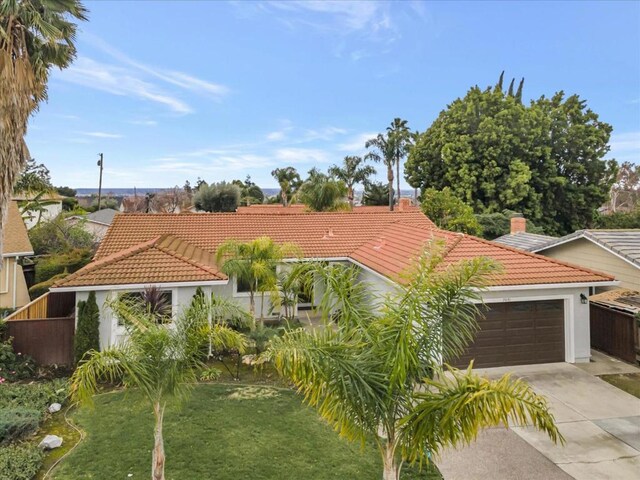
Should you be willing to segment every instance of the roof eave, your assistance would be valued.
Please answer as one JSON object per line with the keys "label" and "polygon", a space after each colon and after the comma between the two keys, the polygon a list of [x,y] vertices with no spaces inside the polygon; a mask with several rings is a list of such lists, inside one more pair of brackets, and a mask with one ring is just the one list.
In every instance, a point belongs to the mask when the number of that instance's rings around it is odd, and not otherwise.
{"label": "roof eave", "polygon": [[228,279],[224,280],[195,281],[185,282],[154,282],[130,284],[95,285],[83,286],[69,286],[51,287],[50,290],[58,292],[70,292],[93,291],[104,291],[102,290],[112,291],[133,290],[142,289],[153,286],[168,288],[191,287],[204,286],[227,285],[229,281]]}
{"label": "roof eave", "polygon": [[495,285],[484,288],[485,291],[502,291],[523,290],[546,289],[571,288],[601,287],[608,286],[618,286],[621,282],[618,280],[605,280],[607,281],[579,282],[551,283],[534,284],[512,285]]}

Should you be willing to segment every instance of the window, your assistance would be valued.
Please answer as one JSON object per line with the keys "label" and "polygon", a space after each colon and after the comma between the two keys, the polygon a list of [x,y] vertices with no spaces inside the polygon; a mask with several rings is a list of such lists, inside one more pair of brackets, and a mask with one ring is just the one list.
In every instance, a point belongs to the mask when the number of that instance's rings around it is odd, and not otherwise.
{"label": "window", "polygon": [[[236,277],[236,293],[250,293],[250,282],[243,278]],[[255,288],[256,293],[260,291],[261,287],[263,287],[267,283],[263,281],[258,283],[256,290]],[[273,272],[273,278],[275,279],[276,274],[276,270],[275,266],[272,268]]]}
{"label": "window", "polygon": [[[137,292],[128,292],[120,295],[120,299],[126,302],[130,302],[134,304],[138,304],[155,317],[157,323],[164,324],[171,323],[173,310],[172,305],[172,290],[160,290],[155,287],[151,287],[143,291]],[[124,323],[122,319],[118,318],[118,325],[123,325]]]}

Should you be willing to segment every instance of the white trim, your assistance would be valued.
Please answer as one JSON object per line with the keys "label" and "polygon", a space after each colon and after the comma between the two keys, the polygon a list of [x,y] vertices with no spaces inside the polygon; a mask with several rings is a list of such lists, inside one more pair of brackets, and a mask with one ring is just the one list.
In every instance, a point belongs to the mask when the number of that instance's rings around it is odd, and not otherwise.
{"label": "white trim", "polygon": [[28,251],[26,252],[6,252],[2,254],[3,259],[4,258],[9,257],[9,258],[13,257],[30,256],[34,255],[34,251]]}
{"label": "white trim", "polygon": [[59,292],[99,291],[128,290],[138,290],[154,286],[161,288],[177,288],[182,287],[224,285],[228,284],[228,280],[215,280],[213,281],[185,282],[151,283],[125,284],[121,285],[98,285],[88,286],[66,287],[53,287],[50,289]]}
{"label": "white trim", "polygon": [[574,299],[575,295],[543,295],[539,296],[515,297],[500,297],[483,299],[484,303],[503,303],[524,302],[554,300],[563,300],[564,324],[564,342],[565,362],[570,363],[575,363],[575,330],[574,307]]}
{"label": "white trim", "polygon": [[359,262],[352,259],[349,260],[353,263],[353,264],[366,271],[378,277],[392,285],[397,286],[398,282],[393,281],[393,280],[386,276],[364,265]]}
{"label": "white trim", "polygon": [[531,252],[535,253],[540,252],[545,250],[549,250],[556,247],[579,239],[584,239],[599,247],[628,263],[637,269],[640,269],[640,268],[637,264],[620,254],[614,251],[603,243],[597,241],[584,234],[567,239],[563,241],[552,244],[538,250],[534,250]]}
{"label": "white trim", "polygon": [[13,283],[12,304],[12,308],[15,309],[17,305],[17,278],[18,256],[16,256],[14,260],[13,271]]}
{"label": "white trim", "polygon": [[0,294],[5,294],[9,292],[10,291],[9,286],[9,269],[7,263],[9,263],[4,261],[4,255],[0,260],[0,270],[4,270],[5,274],[5,280],[4,284],[5,286],[5,290],[0,290]]}
{"label": "white trim", "polygon": [[491,286],[479,290],[484,291],[502,291],[525,290],[553,289],[566,288],[580,288],[604,286],[617,286],[621,283],[618,279],[611,281],[587,282],[566,283],[544,284],[511,285],[499,286]]}

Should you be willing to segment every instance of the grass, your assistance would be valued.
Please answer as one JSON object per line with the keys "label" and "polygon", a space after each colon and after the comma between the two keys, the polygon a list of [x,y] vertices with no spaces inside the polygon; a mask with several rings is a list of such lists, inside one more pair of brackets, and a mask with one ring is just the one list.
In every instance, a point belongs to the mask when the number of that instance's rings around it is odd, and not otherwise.
{"label": "grass", "polygon": [[[378,453],[372,443],[362,446],[344,441],[290,390],[272,387],[238,384],[201,384],[196,387],[190,399],[180,406],[168,407],[165,417],[164,433],[167,458],[166,479],[273,480],[288,478],[369,480],[383,476]],[[149,409],[135,392],[119,392],[98,396],[95,409],[79,409],[72,418],[86,433],[86,438],[54,471],[54,480],[147,479],[150,472],[153,420]],[[441,479],[437,472],[428,473],[406,468],[402,480]]]}
{"label": "grass", "polygon": [[600,378],[622,390],[640,399],[640,373],[629,373],[627,374],[619,374],[601,375]]}

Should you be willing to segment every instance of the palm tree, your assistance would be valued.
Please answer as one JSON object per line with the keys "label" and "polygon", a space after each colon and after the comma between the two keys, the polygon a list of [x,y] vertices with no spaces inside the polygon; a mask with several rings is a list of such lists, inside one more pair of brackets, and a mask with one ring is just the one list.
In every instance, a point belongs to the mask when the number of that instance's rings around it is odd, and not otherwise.
{"label": "palm tree", "polygon": [[[2,227],[6,217],[7,207],[16,179],[30,157],[24,140],[29,117],[47,96],[47,83],[51,67],[67,68],[77,54],[74,44],[76,25],[67,19],[71,17],[85,21],[87,11],[79,0],[38,0],[22,1],[0,0],[0,139],[0,233],[2,239]],[[3,248],[0,239],[0,253]]]}
{"label": "palm tree", "polygon": [[397,190],[396,195],[399,201],[400,195],[400,164],[402,160],[406,155],[410,146],[412,135],[407,126],[407,121],[399,118],[395,118],[384,134],[379,134],[374,138],[369,140],[365,143],[365,147],[372,150],[364,157],[377,162],[382,162],[387,168],[387,179],[389,187],[389,207],[392,212],[394,208],[394,165],[397,171]]}
{"label": "palm tree", "polygon": [[280,187],[280,195],[282,203],[285,207],[290,205],[293,195],[302,183],[300,176],[294,167],[287,167],[283,168],[278,168],[272,171],[271,175],[277,180]]}
{"label": "palm tree", "polygon": [[[478,328],[476,318],[480,311],[481,291],[498,268],[490,260],[479,258],[441,268],[444,247],[435,243],[430,251],[426,251],[407,275],[407,283],[388,296],[365,295],[362,284],[348,267],[332,264],[333,274],[323,265],[316,268],[325,272],[325,296],[333,297],[333,301],[325,302],[338,324],[335,328],[291,331],[274,340],[264,359],[273,361],[279,373],[293,382],[306,401],[345,438],[362,442],[373,437],[382,456],[384,480],[398,480],[403,462],[425,462],[443,449],[473,440],[481,428],[512,422],[529,423],[548,434],[553,441],[562,441],[545,399],[535,394],[529,386],[519,380],[513,381],[507,376],[495,381],[478,378],[469,370],[462,372],[453,369],[447,375],[441,365],[442,360],[460,355]],[[346,294],[350,289],[356,295]]]}
{"label": "palm tree", "polygon": [[380,182],[367,182],[364,187],[362,202],[364,205],[373,206],[381,206],[388,205],[389,190],[388,185]]}
{"label": "palm tree", "polygon": [[92,404],[93,396],[97,390],[99,381],[105,380],[111,383],[121,381],[125,388],[136,388],[141,392],[152,408],[155,420],[151,478],[155,480],[164,480],[165,455],[163,433],[163,420],[167,401],[172,398],[185,399],[198,379],[198,374],[203,367],[201,349],[208,339],[221,348],[235,348],[243,352],[246,344],[242,335],[223,324],[209,326],[187,310],[176,323],[176,328],[170,328],[157,322],[156,315],[137,300],[116,299],[108,305],[124,323],[129,334],[124,342],[110,347],[99,352],[94,350],[88,352],[71,378],[71,398],[83,404]]}
{"label": "palm tree", "polygon": [[276,244],[270,237],[260,237],[251,241],[245,242],[230,240],[223,242],[216,251],[216,262],[226,275],[235,277],[238,285],[243,284],[247,286],[250,302],[250,313],[253,319],[253,328],[255,328],[256,311],[255,306],[255,294],[259,292],[262,298],[260,318],[263,322],[264,304],[264,294],[276,290],[277,279],[276,272],[277,266],[284,258],[298,255],[299,249],[291,243]]}
{"label": "palm tree", "polygon": [[301,186],[298,193],[299,198],[310,210],[319,212],[324,211],[333,211],[340,210],[346,207],[344,198],[347,193],[347,188],[341,180],[335,180],[323,173],[314,167],[309,172],[309,176]]}
{"label": "palm tree", "polygon": [[342,167],[335,165],[329,168],[329,174],[344,182],[348,189],[347,196],[351,209],[354,205],[354,186],[357,184],[365,184],[368,180],[370,176],[377,174],[374,167],[367,165],[363,165],[364,159],[358,156],[345,156],[344,158]]}

